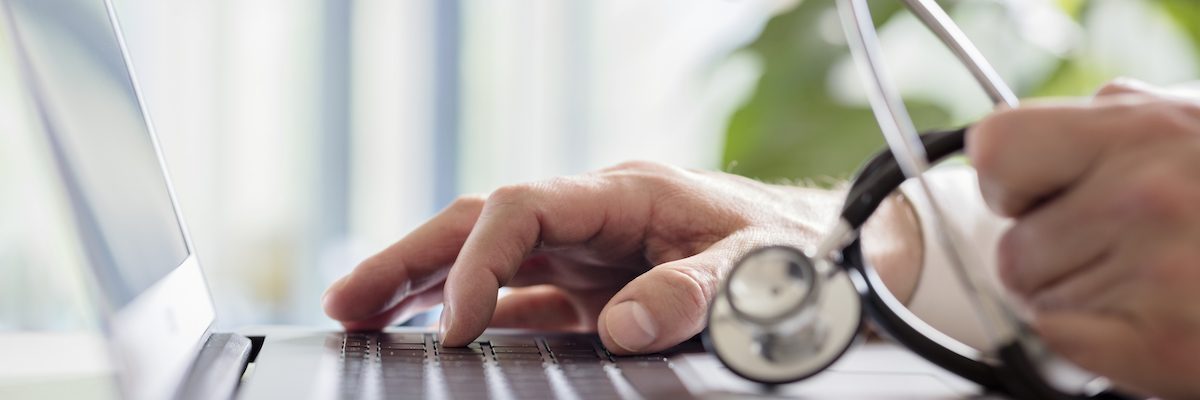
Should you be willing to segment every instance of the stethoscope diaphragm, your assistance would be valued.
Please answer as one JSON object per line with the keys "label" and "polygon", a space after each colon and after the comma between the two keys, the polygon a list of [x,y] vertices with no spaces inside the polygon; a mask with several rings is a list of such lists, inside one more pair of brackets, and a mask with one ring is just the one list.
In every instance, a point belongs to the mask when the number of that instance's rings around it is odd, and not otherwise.
{"label": "stethoscope diaphragm", "polygon": [[842,273],[821,273],[837,267],[817,264],[829,261],[813,259],[793,247],[774,246],[759,249],[745,256],[735,264],[709,309],[709,324],[706,341],[717,357],[735,373],[753,381],[770,384],[793,382],[820,372],[835,362],[855,342],[862,323],[863,314],[858,290],[849,275]]}

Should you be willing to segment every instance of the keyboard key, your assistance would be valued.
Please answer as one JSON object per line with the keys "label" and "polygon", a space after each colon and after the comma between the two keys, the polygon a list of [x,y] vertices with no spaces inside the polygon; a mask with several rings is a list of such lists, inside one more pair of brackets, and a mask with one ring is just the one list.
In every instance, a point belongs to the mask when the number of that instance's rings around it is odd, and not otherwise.
{"label": "keyboard key", "polygon": [[506,353],[519,353],[540,354],[540,349],[535,346],[531,347],[497,347],[493,346],[492,351],[497,354]]}
{"label": "keyboard key", "polygon": [[617,361],[637,361],[660,362],[666,362],[666,357],[660,354],[651,354],[649,355],[620,356],[613,358]]}
{"label": "keyboard key", "polygon": [[483,358],[483,354],[447,354],[443,353],[443,354],[438,355],[437,359],[444,362],[447,361],[469,361],[477,363],[482,365]]}
{"label": "keyboard key", "polygon": [[380,335],[379,339],[381,343],[395,343],[418,344],[425,344],[425,335],[418,333],[387,333]]}
{"label": "keyboard key", "polygon": [[543,359],[540,353],[496,353],[495,356],[497,360],[536,360],[540,361]]}
{"label": "keyboard key", "polygon": [[418,350],[424,350],[425,348],[424,343],[404,343],[384,342],[380,344],[380,348],[385,349],[395,349]]}
{"label": "keyboard key", "polygon": [[502,359],[501,359],[495,361],[502,367],[534,366],[541,366],[545,363],[541,360]]}
{"label": "keyboard key", "polygon": [[596,354],[592,353],[555,353],[554,355],[555,359],[560,361],[560,362],[568,360],[579,361],[589,361],[598,362],[599,358]]}
{"label": "keyboard key", "polygon": [[387,378],[394,378],[419,377],[424,377],[424,371],[420,369],[402,369],[391,367],[393,368],[386,368],[382,371],[381,375]]}
{"label": "keyboard key", "polygon": [[640,370],[647,369],[664,369],[671,370],[671,368],[665,360],[618,360],[615,362],[620,369]]}
{"label": "keyboard key", "polygon": [[381,357],[398,358],[398,357],[415,358],[425,358],[426,354],[424,350],[412,350],[394,349],[389,350],[384,350],[380,351]]}
{"label": "keyboard key", "polygon": [[501,367],[500,371],[500,375],[505,378],[512,381],[532,381],[548,379],[547,375],[547,366],[541,365],[535,366],[507,367]]}
{"label": "keyboard key", "polygon": [[514,347],[531,347],[536,348],[537,344],[532,337],[516,337],[492,336],[487,338],[487,340],[493,348]]}
{"label": "keyboard key", "polygon": [[568,347],[553,347],[549,349],[551,353],[556,354],[583,354],[596,356],[597,352],[592,348]]}
{"label": "keyboard key", "polygon": [[592,349],[594,341],[590,338],[586,338],[565,336],[563,337],[548,337],[544,339],[546,346],[553,349],[556,348],[566,348],[571,347],[580,348],[580,347]]}

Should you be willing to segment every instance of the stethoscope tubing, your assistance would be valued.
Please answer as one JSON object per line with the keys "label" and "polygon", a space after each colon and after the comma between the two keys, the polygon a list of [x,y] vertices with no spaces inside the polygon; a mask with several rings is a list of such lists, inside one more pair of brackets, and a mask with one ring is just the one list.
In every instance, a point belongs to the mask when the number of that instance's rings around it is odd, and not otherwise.
{"label": "stethoscope tubing", "polygon": [[[838,263],[855,283],[863,302],[864,313],[883,333],[921,357],[944,369],[979,385],[986,390],[1019,398],[1054,399],[1129,399],[1133,397],[1109,391],[1090,396],[1076,396],[1063,393],[1047,383],[1019,339],[1002,345],[994,353],[995,360],[985,360],[981,355],[937,331],[911,313],[888,290],[862,253],[860,242],[856,238],[841,250]],[[855,230],[859,229],[886,198],[896,191],[906,178],[890,151],[885,150],[876,155],[862,167],[853,180],[840,217]],[[956,130],[929,132],[920,136],[930,165],[963,152],[967,126]]]}

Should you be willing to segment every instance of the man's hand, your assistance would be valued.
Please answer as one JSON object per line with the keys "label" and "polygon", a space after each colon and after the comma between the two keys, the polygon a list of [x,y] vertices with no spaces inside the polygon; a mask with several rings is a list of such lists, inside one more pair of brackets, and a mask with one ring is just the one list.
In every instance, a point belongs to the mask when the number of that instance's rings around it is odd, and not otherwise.
{"label": "man's hand", "polygon": [[[691,171],[653,163],[633,162],[588,174],[500,188],[487,197],[464,197],[389,248],[362,263],[353,273],[332,285],[323,301],[327,313],[351,330],[374,330],[445,300],[441,329],[444,343],[451,346],[468,344],[488,326],[559,330],[597,331],[607,347],[617,353],[651,352],[668,348],[700,332],[705,325],[707,308],[732,263],[751,250],[763,245],[788,245],[807,249],[835,216],[843,195],[836,192],[770,185],[724,173]],[[913,260],[891,254],[916,248],[881,238],[878,242],[880,259],[916,266],[921,253]],[[885,280],[897,281],[904,299],[914,286],[917,273],[880,268]],[[916,230],[911,212],[891,210],[883,214],[906,220]],[[497,302],[497,290],[503,286],[514,288]],[[919,239],[918,232],[906,232],[908,240]]]}
{"label": "man's hand", "polygon": [[976,125],[967,138],[968,151],[979,173],[981,189],[990,207],[1016,221],[1000,242],[1000,276],[1006,285],[1035,309],[1035,326],[1054,351],[1132,390],[1169,398],[1194,398],[1200,395],[1200,276],[1200,105],[1195,101],[1153,93],[1140,84],[1129,82],[1108,84],[1090,104],[1034,104],[994,114]]}

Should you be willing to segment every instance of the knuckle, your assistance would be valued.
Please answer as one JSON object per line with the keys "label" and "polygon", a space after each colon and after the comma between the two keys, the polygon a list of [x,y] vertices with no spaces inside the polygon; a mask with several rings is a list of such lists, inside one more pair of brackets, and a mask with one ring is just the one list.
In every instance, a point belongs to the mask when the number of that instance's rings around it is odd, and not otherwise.
{"label": "knuckle", "polygon": [[1006,215],[1013,215],[1019,205],[1014,202],[1012,188],[1021,182],[1014,182],[1015,177],[1011,163],[1015,159],[1010,155],[1017,151],[1015,142],[1019,140],[1023,116],[1015,111],[1011,110],[998,112],[986,118],[971,129],[967,142],[967,152],[976,171],[980,190],[987,204],[997,212]]}
{"label": "knuckle", "polygon": [[1122,203],[1136,219],[1147,221],[1173,221],[1182,217],[1194,207],[1187,195],[1186,190],[1180,183],[1174,172],[1164,167],[1152,167],[1126,188]]}
{"label": "knuckle", "polygon": [[1148,136],[1155,138],[1168,139],[1190,134],[1195,129],[1196,123],[1195,114],[1197,106],[1186,102],[1172,102],[1162,101],[1147,104],[1141,108],[1143,130],[1137,136],[1142,139]]}
{"label": "knuckle", "polygon": [[1121,94],[1142,93],[1141,88],[1128,79],[1121,78],[1117,78],[1106,83],[1097,91],[1096,96],[1105,96]]}
{"label": "knuckle", "polygon": [[651,185],[670,185],[677,181],[684,174],[684,170],[674,166],[662,163],[649,161],[635,160],[621,163],[609,168],[600,171],[600,173],[611,179],[626,180],[637,183],[643,183]]}
{"label": "knuckle", "polygon": [[595,193],[601,190],[603,186],[602,181],[589,176],[558,176],[526,184],[527,190],[525,197],[526,200],[534,200],[546,202],[553,202],[572,197],[584,193]]}
{"label": "knuckle", "polygon": [[367,271],[372,275],[378,276],[382,273],[390,275],[397,281],[408,281],[408,272],[403,263],[397,261],[381,252],[371,256],[360,262],[354,271]]}
{"label": "knuckle", "polygon": [[1022,233],[1018,229],[1018,225],[1013,225],[1001,238],[997,245],[997,272],[1000,279],[1006,288],[1019,294],[1025,294],[1028,290],[1023,281],[1021,275],[1021,263],[1018,256],[1021,252]]}
{"label": "knuckle", "polygon": [[601,171],[608,172],[648,171],[660,171],[671,168],[668,165],[658,162],[643,160],[628,160],[604,169]]}
{"label": "knuckle", "polygon": [[1002,215],[1007,216],[1017,216],[1024,212],[1029,205],[1030,204],[1017,198],[1011,193],[1007,191],[1001,191],[995,196],[997,197],[994,201],[997,212]]}
{"label": "knuckle", "polygon": [[645,161],[628,161],[600,171],[602,179],[625,189],[639,191],[647,189],[660,190],[667,193],[674,192],[684,185],[683,170],[667,164]]}
{"label": "knuckle", "polygon": [[983,177],[989,177],[994,176],[1001,166],[1008,148],[1015,134],[1021,132],[1025,117],[1019,109],[998,111],[981,120],[971,128],[966,142],[967,152],[971,159],[973,164]]}
{"label": "knuckle", "polygon": [[484,196],[475,194],[470,194],[468,195],[461,195],[452,201],[448,208],[454,212],[471,212],[479,210],[485,203],[486,199]]}
{"label": "knuckle", "polygon": [[375,270],[383,266],[384,262],[381,255],[377,253],[363,260],[355,267],[355,271],[364,270]]}
{"label": "knuckle", "polygon": [[1008,187],[1001,184],[992,183],[986,186],[981,186],[981,191],[988,205],[997,213],[1003,216],[1016,217],[1020,215],[1028,205],[1020,195]]}
{"label": "knuckle", "polygon": [[1014,207],[1011,203],[1009,192],[1003,185],[996,183],[994,179],[987,179],[980,171],[978,181],[978,186],[981,195],[988,206],[997,213],[1006,216],[1012,216]]}
{"label": "knuckle", "polygon": [[1198,259],[1196,251],[1186,246],[1181,249],[1177,248],[1160,252],[1143,267],[1146,278],[1157,287],[1167,289],[1177,286],[1184,282],[1195,282],[1200,276],[1200,270],[1195,266]]}
{"label": "knuckle", "polygon": [[1200,98],[1183,98],[1172,101],[1172,103],[1178,110],[1182,116],[1187,118],[1189,122],[1193,122],[1194,123],[1188,125],[1189,130],[1187,131],[1191,132],[1195,130],[1195,121],[1200,119]]}
{"label": "knuckle", "polygon": [[632,176],[629,176],[626,185],[637,188],[652,189],[648,192],[659,194],[665,196],[687,192],[691,190],[682,180],[675,176],[662,173],[646,173]]}
{"label": "knuckle", "polygon": [[717,286],[717,279],[712,273],[694,268],[685,268],[669,267],[660,276],[661,284],[665,287],[669,288],[668,292],[672,301],[678,306],[673,309],[684,319],[700,323],[704,314],[707,309],[709,301]]}
{"label": "knuckle", "polygon": [[528,201],[533,196],[535,189],[532,184],[524,183],[518,184],[502,186],[491,193],[487,198],[487,202],[496,205],[507,205],[520,204]]}

